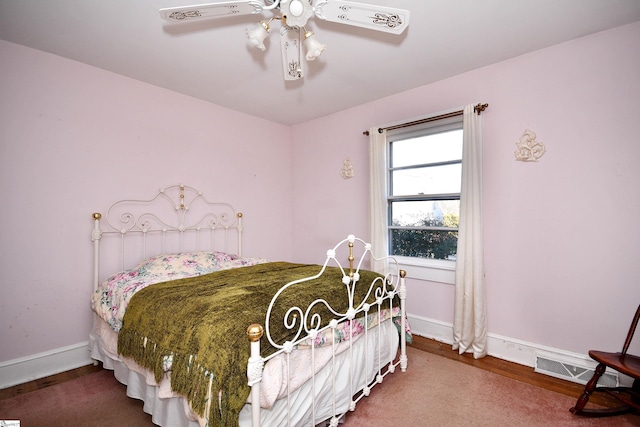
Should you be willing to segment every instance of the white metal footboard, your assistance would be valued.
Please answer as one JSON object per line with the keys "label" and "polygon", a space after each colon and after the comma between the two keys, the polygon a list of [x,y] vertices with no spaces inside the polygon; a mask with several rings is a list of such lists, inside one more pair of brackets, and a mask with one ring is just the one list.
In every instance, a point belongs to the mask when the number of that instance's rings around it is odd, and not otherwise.
{"label": "white metal footboard", "polygon": [[[364,372],[376,371],[375,378],[366,378],[364,385],[354,383],[354,367],[359,363],[369,364],[369,356],[358,360],[354,358],[353,339],[348,340],[349,382],[349,411],[354,411],[358,402],[370,394],[372,388],[379,383],[399,365],[402,371],[406,371],[408,362],[406,351],[406,311],[405,307],[406,291],[405,280],[406,272],[399,269],[397,262],[393,257],[385,257],[389,272],[369,285],[369,289],[362,301],[354,301],[355,285],[366,286],[359,282],[361,268],[366,257],[376,259],[371,252],[371,245],[351,235],[327,252],[327,259],[317,275],[288,283],[279,290],[272,300],[265,318],[265,327],[256,324],[249,326],[247,333],[251,342],[251,355],[247,366],[248,383],[251,388],[251,396],[252,426],[259,426],[261,417],[260,384],[265,363],[277,356],[285,354],[287,378],[289,378],[289,355],[294,351],[311,351],[311,365],[315,367],[316,339],[320,334],[329,330],[334,337],[337,329],[344,322],[351,338],[353,338],[355,318],[362,318],[364,322],[364,330],[359,338],[365,340],[365,349],[372,333],[378,334],[377,356],[371,360],[377,360],[378,366],[364,366]],[[319,278],[324,272],[329,263],[334,263],[342,272],[342,277],[349,309],[345,312],[338,312],[322,299],[315,300],[307,308],[294,306],[287,311],[283,320],[285,327],[295,335],[292,339],[283,343],[274,342],[270,332],[269,319],[275,302],[284,290],[299,283]],[[382,327],[369,329],[370,319],[374,322],[382,323],[383,303],[388,302],[389,319],[384,321],[393,322],[393,298],[397,295],[400,301],[399,314],[401,321],[400,346],[400,357],[394,360],[397,348],[390,349],[393,353],[386,356],[382,355],[381,339]],[[327,420],[331,427],[337,426],[340,418],[346,411],[338,411],[336,399],[338,392],[336,379],[334,374],[332,380],[332,415],[329,420],[316,418],[316,400],[315,392],[311,393],[312,426]],[[260,341],[264,333],[272,346],[279,350],[267,357],[262,357],[260,353]],[[326,306],[333,315],[333,319],[321,319],[318,314],[311,315],[311,309],[319,304]],[[340,249],[347,245],[349,268],[345,269],[335,255]],[[287,379],[287,425],[292,425],[289,383]],[[336,373],[336,340],[333,338],[331,359],[332,373]],[[361,244],[364,249],[355,268],[354,247]],[[293,350],[298,344],[311,342],[309,350]],[[316,376],[315,369],[311,369],[311,383],[314,391]],[[376,301],[372,304],[365,303],[372,294]],[[398,334],[397,328],[388,328],[389,334]]]}

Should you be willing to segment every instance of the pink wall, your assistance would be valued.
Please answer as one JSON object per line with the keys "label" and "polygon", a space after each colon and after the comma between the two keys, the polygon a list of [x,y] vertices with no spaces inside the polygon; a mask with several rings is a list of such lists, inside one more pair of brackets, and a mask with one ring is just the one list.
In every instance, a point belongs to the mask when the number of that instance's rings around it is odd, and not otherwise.
{"label": "pink wall", "polygon": [[209,199],[230,202],[244,212],[245,254],[288,260],[291,256],[291,186],[290,182],[291,140],[289,127],[258,119],[78,63],[10,43],[0,42],[0,56],[3,60],[0,88],[0,177],[3,184],[0,188],[2,229],[0,252],[0,362],[87,341],[91,323],[91,314],[88,303],[92,284],[91,213],[105,209],[109,203],[123,197],[149,197],[161,187],[184,183],[202,190]]}
{"label": "pink wall", "polygon": [[[0,55],[3,59],[0,105],[0,198],[3,202],[0,267],[0,343],[0,362],[87,341],[91,317],[88,305],[91,283],[90,214],[122,196],[144,196],[162,186],[183,182],[203,190],[212,198],[229,201],[245,212],[245,254],[317,262],[318,255],[350,232],[367,238],[368,150],[362,131],[372,126],[427,115],[469,103],[487,102],[491,105],[485,113],[485,248],[490,333],[581,353],[592,347],[619,348],[630,316],[639,301],[640,193],[639,141],[640,58],[637,53],[640,22],[563,44],[290,128],[261,120],[48,54],[0,41]],[[443,322],[452,322],[453,286],[409,280],[409,313]],[[525,128],[536,132],[548,151],[539,163],[529,164],[514,161],[515,144]],[[339,173],[346,156],[354,162],[355,178],[344,181]],[[593,322],[587,315],[593,312],[607,313],[607,317]],[[591,338],[582,331],[586,323],[597,331]]]}
{"label": "pink wall", "polygon": [[[640,184],[640,54],[640,22],[552,47],[293,127],[293,171],[294,253],[299,261],[310,261],[330,243],[351,233],[368,237],[367,218],[368,188],[368,140],[361,133],[370,127],[432,114],[471,103],[486,102],[491,106],[484,114],[484,169],[485,257],[489,333],[584,354],[592,347],[619,349],[634,311],[640,301]],[[409,313],[450,324],[453,317],[453,286],[415,280],[409,281]],[[526,129],[532,130],[547,147],[547,154],[537,163],[516,162],[514,156],[515,144]],[[355,167],[355,178],[343,181],[339,173],[345,157],[350,157]],[[593,336],[584,332],[586,326],[594,330]],[[597,320],[590,313],[607,314]]]}

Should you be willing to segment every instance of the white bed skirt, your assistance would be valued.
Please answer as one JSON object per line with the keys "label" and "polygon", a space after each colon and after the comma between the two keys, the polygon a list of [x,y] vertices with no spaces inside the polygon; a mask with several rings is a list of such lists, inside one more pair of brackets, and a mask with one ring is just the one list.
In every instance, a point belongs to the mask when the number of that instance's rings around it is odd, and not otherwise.
{"label": "white bed skirt", "polygon": [[[351,355],[358,368],[353,371],[353,391],[360,390],[375,379],[379,369],[395,359],[398,348],[399,338],[396,328],[391,321],[383,321],[379,335],[376,328],[372,328],[364,339],[364,334],[355,339],[350,350],[347,345],[343,346],[343,351],[336,356],[335,363],[330,362],[316,373],[314,385],[310,379],[290,394],[289,400],[286,396],[276,399],[271,408],[261,410],[261,427],[287,425],[287,413],[291,414],[290,425],[297,426],[304,425],[317,424],[336,415],[348,412],[351,401],[349,358]],[[143,410],[152,416],[152,421],[160,426],[173,427],[204,427],[206,422],[191,411],[185,399],[174,394],[171,390],[169,375],[157,385],[153,374],[130,359],[123,359],[117,355],[117,336],[103,320],[95,316],[94,325],[89,341],[91,357],[103,363],[104,368],[113,370],[116,379],[127,386],[127,396],[144,401]],[[251,405],[246,403],[240,414],[239,425],[243,427],[251,427]],[[313,418],[312,394],[316,395],[315,402],[316,412]],[[335,377],[335,415],[334,410],[333,381],[331,377]],[[275,359],[268,362],[265,372],[270,363],[277,362]],[[310,350],[298,350],[298,352],[310,352]],[[331,351],[331,347],[317,350],[326,350]],[[377,348],[379,336],[381,347]]]}

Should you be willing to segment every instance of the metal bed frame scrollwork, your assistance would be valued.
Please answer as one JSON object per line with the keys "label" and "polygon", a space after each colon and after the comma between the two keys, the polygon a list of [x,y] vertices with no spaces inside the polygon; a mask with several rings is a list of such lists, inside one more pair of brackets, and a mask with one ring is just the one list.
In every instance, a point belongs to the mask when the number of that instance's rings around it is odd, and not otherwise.
{"label": "metal bed frame scrollwork", "polygon": [[[364,332],[357,338],[366,342],[362,348],[377,346],[376,366],[358,366],[359,372],[374,372],[373,377],[354,382],[354,368],[360,361],[353,359],[354,339],[349,339],[347,350],[340,350],[341,361],[348,360],[349,379],[347,389],[350,402],[345,412],[343,396],[338,407],[335,399],[338,392],[344,393],[336,383],[336,341],[330,343],[331,357],[332,414],[328,420],[324,406],[322,419],[316,421],[316,397],[313,391],[311,406],[313,424],[326,421],[330,426],[335,427],[346,412],[355,410],[356,404],[370,393],[373,387],[399,366],[402,372],[406,371],[408,363],[406,349],[405,271],[399,269],[397,261],[393,257],[376,258],[371,251],[371,245],[351,234],[327,252],[325,261],[316,275],[287,283],[273,296],[263,326],[255,324],[247,328],[250,344],[250,357],[247,364],[247,380],[251,389],[249,415],[252,425],[260,426],[260,389],[264,367],[267,362],[279,356],[286,360],[287,379],[289,375],[289,359],[298,344],[310,343],[311,365],[315,365],[316,353],[320,354],[315,345],[315,340],[320,334],[329,332],[333,335],[338,327],[348,327],[351,335],[355,318],[362,318],[365,323]],[[94,249],[94,292],[99,288],[100,270],[106,260],[121,271],[132,266],[127,265],[127,259],[140,261],[155,255],[180,252],[186,250],[220,250],[242,256],[243,216],[227,203],[210,202],[197,190],[182,183],[161,189],[150,199],[129,199],[117,201],[109,206],[105,215],[94,213],[91,237]],[[284,290],[320,277],[329,265],[340,268],[348,309],[343,312],[334,309],[324,299],[317,299],[307,307],[290,307],[283,320],[286,328],[292,331],[293,338],[284,342],[276,342],[271,335],[269,319],[275,302]],[[398,347],[389,348],[389,354],[382,356],[382,327],[369,330],[368,323],[372,318],[381,323],[382,305],[386,303],[391,311],[398,300],[400,321],[399,356],[397,356]],[[360,273],[367,260],[386,260],[388,272],[371,283],[360,283]],[[100,249],[104,235],[113,237],[110,248],[117,248],[120,254],[118,259],[105,257],[101,260]],[[264,336],[277,351],[266,357],[260,355],[260,342]],[[332,319],[323,319],[312,311],[316,305],[324,305],[332,314]],[[367,296],[359,302],[354,298],[355,286],[368,286]],[[292,426],[289,380],[286,389],[287,424]],[[389,336],[383,338],[385,343],[398,342],[398,330],[388,325]],[[315,391],[316,372],[312,369],[310,381]],[[348,259],[348,267],[343,266],[338,258]],[[366,303],[371,295],[375,303]],[[355,249],[363,251],[356,257]],[[230,238],[235,232],[237,239]]]}
{"label": "metal bed frame scrollwork", "polygon": [[[194,237],[195,242],[189,242],[189,247],[195,250],[205,249],[212,250],[217,247],[226,252],[232,251],[242,257],[242,213],[236,212],[232,205],[225,203],[208,201],[201,192],[192,187],[182,184],[159,189],[157,194],[150,199],[128,199],[117,201],[109,206],[104,217],[101,213],[93,213],[94,227],[91,238],[94,244],[94,292],[99,284],[100,262],[100,246],[103,235],[120,234],[120,247],[119,270],[125,270],[127,243],[134,235],[142,238],[137,246],[129,249],[139,251],[140,257],[134,259],[143,260],[154,255],[172,251],[179,252],[185,250],[187,237]],[[229,241],[229,231],[237,231],[237,238],[235,247]],[[161,237],[153,246],[150,241],[153,235]],[[216,241],[217,234],[222,234],[223,242]],[[205,244],[202,237],[208,233],[209,241]],[[177,240],[170,240],[177,235]]]}
{"label": "metal bed frame scrollwork", "polygon": [[[265,318],[265,328],[257,324],[250,325],[247,331],[251,344],[251,356],[248,363],[247,373],[251,391],[252,413],[252,426],[260,426],[260,383],[262,370],[266,362],[283,353],[289,355],[297,344],[311,342],[311,364],[314,364],[316,336],[330,329],[333,336],[340,323],[349,322],[349,331],[353,326],[353,320],[363,314],[364,323],[364,341],[369,339],[368,315],[372,313],[380,318],[382,306],[386,300],[392,313],[394,296],[399,295],[400,304],[400,355],[397,361],[378,366],[376,377],[360,388],[355,385],[353,379],[353,340],[349,339],[349,395],[351,399],[348,411],[354,411],[358,402],[370,394],[372,388],[379,383],[399,365],[402,372],[406,371],[408,363],[406,348],[406,313],[405,302],[406,296],[405,271],[398,268],[397,261],[391,257],[384,257],[388,262],[395,264],[396,275],[389,273],[385,276],[376,278],[371,284],[360,282],[360,273],[364,260],[369,256],[376,259],[371,252],[371,244],[350,234],[332,249],[328,250],[326,259],[321,269],[316,275],[287,283],[273,296]],[[276,342],[272,337],[270,331],[270,321],[272,310],[278,298],[285,290],[298,284],[321,277],[330,263],[335,264],[340,270],[349,308],[343,312],[337,311],[324,299],[316,299],[304,309],[296,306],[289,308],[283,319],[284,325],[294,333],[294,337],[284,342]],[[333,378],[333,414],[329,422],[329,427],[336,427],[344,414],[336,410],[336,382]],[[264,334],[271,345],[280,350],[263,359],[260,354],[260,341]],[[334,316],[331,320],[322,319],[317,313],[313,314],[313,308],[318,305],[324,305]],[[337,258],[338,248],[348,245],[348,271]],[[359,285],[369,286],[365,297],[358,301],[354,299],[355,288]],[[356,243],[360,243],[365,250],[354,268],[354,248]],[[287,406],[289,407],[287,425],[291,426],[290,393],[287,382]],[[331,343],[333,349],[331,363],[335,366],[336,340]],[[311,403],[313,413],[312,418],[315,424],[315,394]],[[366,303],[373,292],[375,303]],[[290,367],[287,359],[287,373]],[[381,334],[381,329],[377,328],[377,333]],[[312,384],[316,375],[312,374]],[[390,333],[398,333],[392,329]]]}

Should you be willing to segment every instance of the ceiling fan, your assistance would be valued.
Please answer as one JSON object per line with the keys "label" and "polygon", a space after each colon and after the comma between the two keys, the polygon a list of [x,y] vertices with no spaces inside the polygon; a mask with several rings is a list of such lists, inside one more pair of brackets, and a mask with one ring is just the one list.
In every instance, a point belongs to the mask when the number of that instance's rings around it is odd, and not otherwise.
{"label": "ceiling fan", "polygon": [[314,16],[319,19],[394,34],[400,34],[408,27],[410,14],[407,10],[340,0],[237,0],[178,7],[164,8],[159,11],[162,18],[169,22],[175,23],[195,20],[265,13],[271,13],[272,16],[247,29],[246,33],[250,44],[263,51],[267,49],[263,43],[271,30],[270,24],[274,20],[281,20],[280,41],[285,80],[297,80],[303,78],[302,45],[306,48],[306,61],[314,61],[327,47],[315,38],[314,33],[306,28],[308,20]]}

